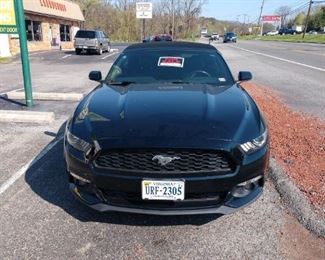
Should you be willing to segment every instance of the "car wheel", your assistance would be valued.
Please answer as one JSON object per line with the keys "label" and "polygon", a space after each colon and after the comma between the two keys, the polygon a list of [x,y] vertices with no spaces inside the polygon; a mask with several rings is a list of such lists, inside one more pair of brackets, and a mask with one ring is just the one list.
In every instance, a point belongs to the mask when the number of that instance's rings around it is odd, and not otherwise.
{"label": "car wheel", "polygon": [[102,55],[103,51],[102,47],[100,47],[97,51],[98,56],[99,55]]}
{"label": "car wheel", "polygon": [[81,53],[81,49],[77,49],[79,48],[75,49],[75,51],[76,55],[80,55]]}

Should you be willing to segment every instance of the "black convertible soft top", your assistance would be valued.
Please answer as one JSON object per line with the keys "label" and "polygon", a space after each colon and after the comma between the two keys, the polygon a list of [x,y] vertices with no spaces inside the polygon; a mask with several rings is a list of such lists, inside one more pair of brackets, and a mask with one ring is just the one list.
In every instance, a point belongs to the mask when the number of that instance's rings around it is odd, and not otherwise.
{"label": "black convertible soft top", "polygon": [[125,51],[141,49],[145,49],[154,48],[154,49],[161,48],[187,48],[200,49],[216,51],[216,49],[214,46],[207,44],[202,43],[186,42],[170,42],[166,41],[168,42],[160,42],[144,43],[140,43],[131,45],[126,48]]}

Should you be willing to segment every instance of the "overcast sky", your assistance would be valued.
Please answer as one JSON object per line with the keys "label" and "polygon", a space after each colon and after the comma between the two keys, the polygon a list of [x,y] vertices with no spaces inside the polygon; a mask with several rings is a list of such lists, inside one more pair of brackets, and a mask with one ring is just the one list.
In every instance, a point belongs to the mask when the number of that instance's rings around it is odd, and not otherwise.
{"label": "overcast sky", "polygon": [[[262,0],[208,0],[203,9],[202,15],[208,17],[213,17],[220,20],[230,20],[235,21],[238,19],[242,23],[244,19],[244,14],[249,15],[249,21],[256,21],[259,15]],[[287,5],[294,8],[308,2],[307,0],[265,0],[263,12],[264,15],[272,15],[276,9],[280,6]],[[248,18],[246,16],[246,23]]]}

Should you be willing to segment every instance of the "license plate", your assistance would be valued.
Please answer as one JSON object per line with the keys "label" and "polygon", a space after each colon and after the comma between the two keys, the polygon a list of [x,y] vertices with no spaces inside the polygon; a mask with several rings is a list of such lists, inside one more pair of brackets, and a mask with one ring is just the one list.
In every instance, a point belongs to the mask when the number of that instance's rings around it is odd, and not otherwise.
{"label": "license plate", "polygon": [[185,189],[185,185],[184,181],[180,181],[156,180],[143,180],[142,183],[142,199],[146,200],[184,200]]}
{"label": "license plate", "polygon": [[89,47],[87,46],[83,46],[84,49],[87,49]]}

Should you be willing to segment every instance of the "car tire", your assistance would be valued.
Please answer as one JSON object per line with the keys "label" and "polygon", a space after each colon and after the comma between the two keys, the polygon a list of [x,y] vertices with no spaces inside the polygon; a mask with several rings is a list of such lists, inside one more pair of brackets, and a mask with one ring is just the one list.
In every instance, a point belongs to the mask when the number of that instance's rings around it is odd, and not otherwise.
{"label": "car tire", "polygon": [[78,48],[76,49],[75,50],[76,55],[80,55],[81,53],[81,49]]}
{"label": "car tire", "polygon": [[98,56],[99,55],[102,55],[103,51],[102,47],[100,47],[97,51]]}

